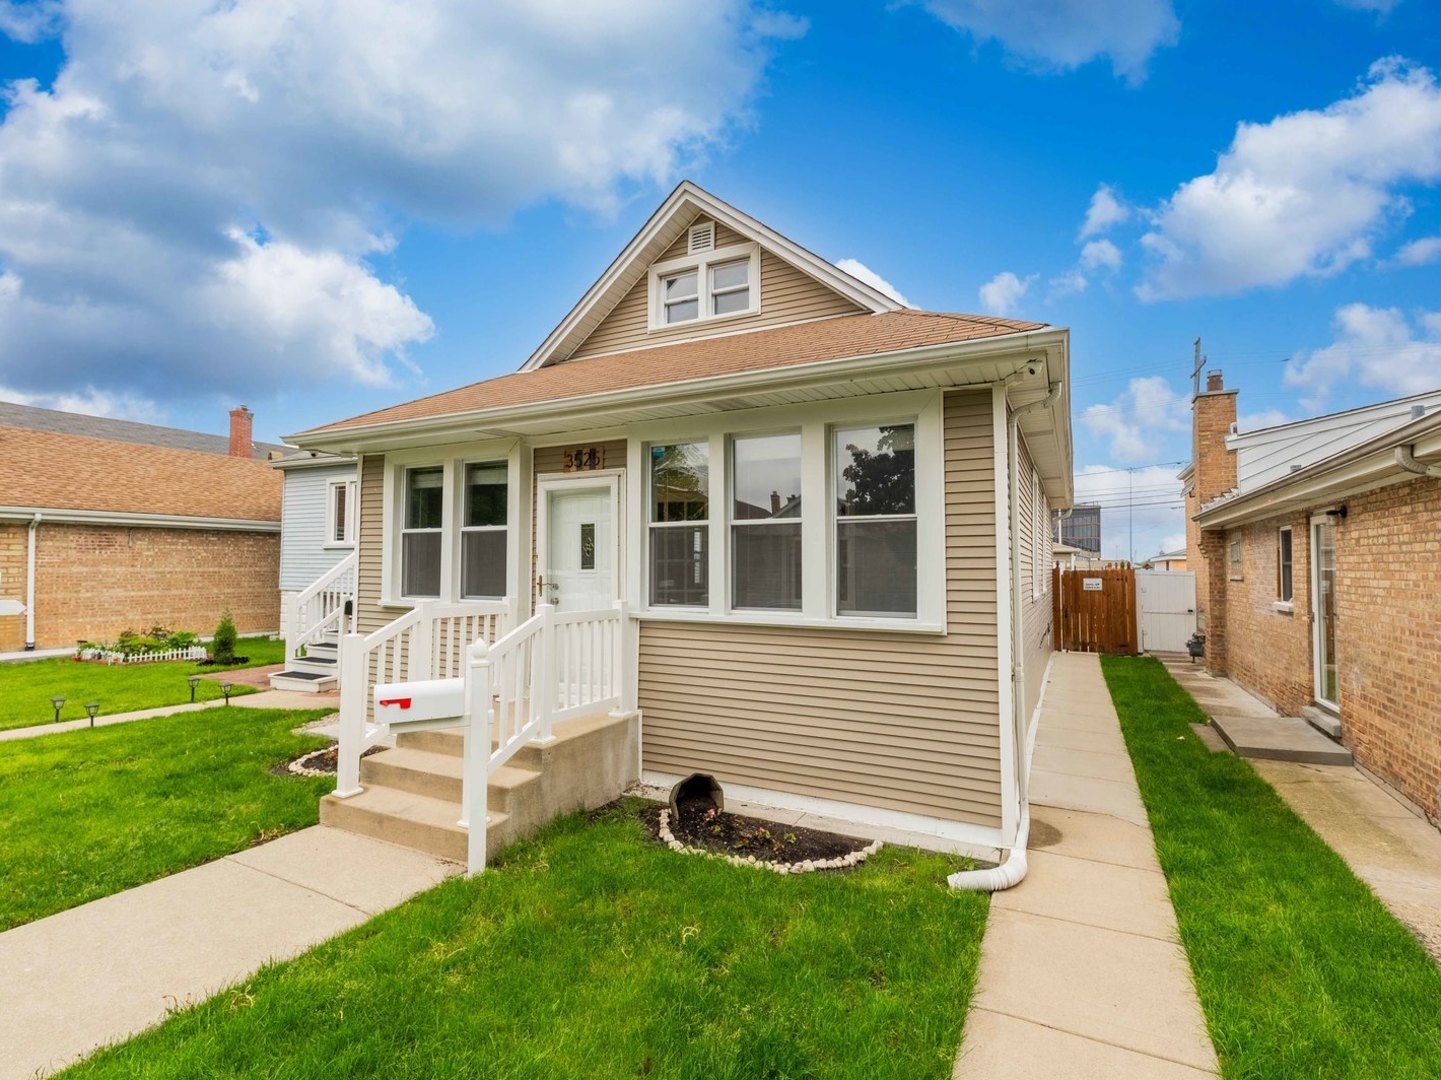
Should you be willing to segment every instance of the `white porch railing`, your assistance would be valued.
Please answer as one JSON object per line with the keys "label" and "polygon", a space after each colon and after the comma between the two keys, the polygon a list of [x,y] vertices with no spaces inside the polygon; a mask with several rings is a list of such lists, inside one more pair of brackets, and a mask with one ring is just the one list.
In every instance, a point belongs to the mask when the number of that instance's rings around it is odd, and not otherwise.
{"label": "white porch railing", "polygon": [[466,647],[475,642],[492,642],[502,637],[513,621],[516,604],[510,599],[494,601],[422,602],[407,613],[366,636],[353,631],[342,637],[339,656],[340,728],[336,793],[344,797],[360,792],[359,769],[361,755],[387,734],[384,724],[375,724],[371,688],[380,683],[426,680],[464,675]]}
{"label": "white porch railing", "polygon": [[541,604],[533,617],[490,645],[480,640],[469,646],[464,699],[466,732],[463,798],[461,825],[468,826],[468,873],[479,872],[486,863],[487,791],[490,777],[526,743],[554,741],[553,724],[604,710],[625,714],[635,709],[629,660],[633,627],[625,601],[618,601],[612,608],[579,612],[557,612],[552,605]]}
{"label": "white porch railing", "polygon": [[[352,552],[305,589],[289,598],[285,621],[286,629],[285,664],[289,665],[300,655],[300,651],[324,639],[332,633],[338,638],[353,630],[358,554]],[[347,618],[347,603],[351,612]]]}

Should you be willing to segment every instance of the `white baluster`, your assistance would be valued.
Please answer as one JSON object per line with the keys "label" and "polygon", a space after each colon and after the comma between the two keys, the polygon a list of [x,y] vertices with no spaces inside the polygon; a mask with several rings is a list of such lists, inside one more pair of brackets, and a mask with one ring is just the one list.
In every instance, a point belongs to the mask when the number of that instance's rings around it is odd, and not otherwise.
{"label": "white baluster", "polygon": [[476,642],[467,647],[466,682],[466,697],[468,720],[464,738],[462,817],[459,824],[468,828],[467,875],[473,875],[484,870],[486,859],[487,796],[491,750],[491,670],[488,645],[484,642]]}

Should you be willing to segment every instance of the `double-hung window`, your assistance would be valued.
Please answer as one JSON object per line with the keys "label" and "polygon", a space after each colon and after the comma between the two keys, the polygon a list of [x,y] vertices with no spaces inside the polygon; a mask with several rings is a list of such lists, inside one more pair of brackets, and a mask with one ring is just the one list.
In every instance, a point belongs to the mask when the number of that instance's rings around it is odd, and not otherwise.
{"label": "double-hung window", "polygon": [[1278,530],[1277,564],[1278,568],[1277,597],[1281,603],[1290,603],[1293,599],[1293,531],[1289,526]]}
{"label": "double-hung window", "polygon": [[722,315],[739,313],[750,309],[750,259],[744,259],[709,266],[711,310],[710,315]]}
{"label": "double-hung window", "polygon": [[650,330],[662,330],[670,327],[757,313],[760,308],[760,253],[756,244],[734,244],[726,247],[679,257],[653,266],[650,272],[650,305],[648,324]]}
{"label": "double-hung window", "polygon": [[915,616],[917,609],[917,525],[915,465],[915,424],[904,423],[873,426],[840,428],[834,430],[836,613],[843,616]]}
{"label": "double-hung window", "polygon": [[662,279],[663,321],[665,325],[696,320],[700,315],[699,272],[693,268],[680,273],[668,275]]}
{"label": "double-hung window", "polygon": [[443,506],[444,502],[444,469],[440,465],[405,469],[401,554],[402,596],[418,598],[431,598],[440,596],[441,586]]}
{"label": "double-hung window", "polygon": [[649,505],[650,601],[654,606],[706,606],[709,601],[709,446],[701,441],[650,446]]}
{"label": "double-hung window", "polygon": [[461,597],[468,599],[504,597],[506,591],[507,563],[508,472],[506,462],[466,463],[464,471],[464,505],[461,532]]}
{"label": "double-hung window", "polygon": [[802,437],[797,433],[737,437],[732,441],[731,484],[731,535],[732,607],[739,609],[801,610],[802,606]]}
{"label": "double-hung window", "polygon": [[337,479],[328,481],[327,496],[326,531],[324,545],[328,547],[352,546],[355,542],[357,510],[356,501],[356,480]]}

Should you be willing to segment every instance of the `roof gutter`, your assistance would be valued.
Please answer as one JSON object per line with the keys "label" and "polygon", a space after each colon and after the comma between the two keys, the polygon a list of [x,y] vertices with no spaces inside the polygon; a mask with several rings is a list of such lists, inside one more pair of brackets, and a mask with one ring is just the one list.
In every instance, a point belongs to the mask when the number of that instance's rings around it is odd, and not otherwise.
{"label": "roof gutter", "polygon": [[1410,473],[1435,478],[1441,478],[1441,464],[1423,464],[1415,459],[1415,443],[1396,447],[1394,453],[1394,460],[1400,467]]}
{"label": "roof gutter", "polygon": [[960,360],[972,360],[1032,349],[1046,349],[1063,345],[1066,332],[1063,327],[996,335],[978,339],[820,361],[603,392],[558,401],[554,399],[486,409],[466,410],[434,416],[310,430],[285,437],[303,449],[353,452],[357,435],[365,440],[416,433],[469,435],[479,428],[495,427],[539,417],[558,419],[622,407],[630,403],[663,404],[730,396],[753,389],[780,390],[790,385],[885,374],[896,368],[924,370],[943,367]]}
{"label": "roof gutter", "polygon": [[279,519],[243,519],[196,516],[32,507],[0,506],[0,520],[38,520],[42,513],[46,521],[58,524],[99,525],[141,527],[203,529],[224,531],[279,532],[281,527]]}

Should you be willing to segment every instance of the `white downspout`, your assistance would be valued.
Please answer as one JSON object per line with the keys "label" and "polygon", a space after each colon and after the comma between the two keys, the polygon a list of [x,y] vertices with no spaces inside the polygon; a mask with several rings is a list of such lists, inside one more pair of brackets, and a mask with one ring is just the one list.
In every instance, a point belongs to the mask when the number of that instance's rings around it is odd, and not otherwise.
{"label": "white downspout", "polygon": [[28,528],[27,549],[26,631],[24,649],[32,652],[36,647],[34,622],[35,600],[35,578],[37,535],[38,527],[43,515],[37,512],[33,516]]}
{"label": "white downspout", "polygon": [[1436,478],[1441,478],[1441,464],[1428,465],[1417,461],[1414,455],[1414,446],[1397,446],[1394,451],[1394,458],[1398,465],[1405,470],[1414,474]]}
{"label": "white downspout", "polygon": [[1058,381],[1051,383],[1046,397],[1011,411],[1007,424],[1007,442],[1009,493],[1009,554],[1011,577],[1012,693],[1012,722],[1016,752],[1017,783],[1016,787],[1019,809],[1016,837],[1005,862],[993,868],[958,872],[948,876],[947,883],[953,889],[971,891],[998,891],[1012,887],[1024,879],[1028,870],[1027,849],[1030,823],[1028,785],[1031,750],[1024,710],[1024,637],[1022,621],[1019,556],[1019,469],[1018,420],[1026,414],[1053,405],[1060,395],[1062,384]]}

